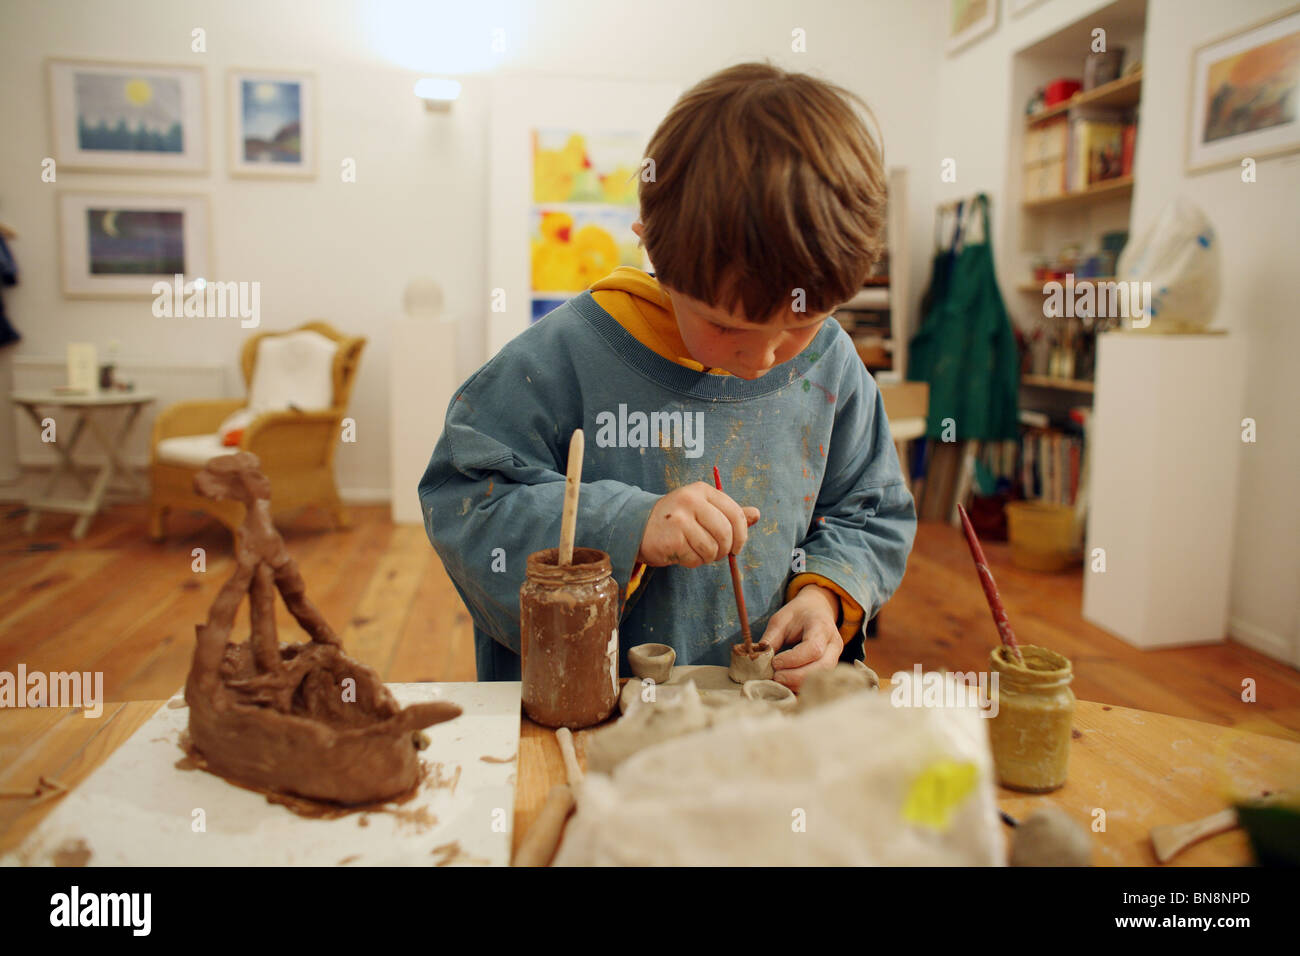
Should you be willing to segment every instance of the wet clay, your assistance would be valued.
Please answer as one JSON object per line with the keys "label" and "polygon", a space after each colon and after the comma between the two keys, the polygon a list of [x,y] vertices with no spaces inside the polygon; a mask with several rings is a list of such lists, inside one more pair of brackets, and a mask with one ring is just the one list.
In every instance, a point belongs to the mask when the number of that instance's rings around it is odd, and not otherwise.
{"label": "wet clay", "polygon": [[774,676],[773,660],[774,652],[765,641],[752,644],[750,653],[746,654],[743,643],[733,644],[731,652],[731,662],[727,673],[732,681],[742,684],[750,680],[771,680]]}
{"label": "wet clay", "polygon": [[749,680],[742,685],[742,696],[748,700],[765,702],[780,711],[793,711],[799,703],[793,690],[773,680]]}
{"label": "wet clay", "polygon": [[991,666],[999,678],[997,712],[989,721],[990,741],[998,782],[1006,787],[1027,792],[1047,792],[1058,788],[1066,782],[1075,698],[1069,686],[1072,679],[1072,667],[1069,660],[1056,652],[1033,645],[1020,645],[1024,663],[1017,662],[1004,645],[991,652]]}
{"label": "wet clay", "polygon": [[807,710],[834,702],[845,696],[874,689],[880,685],[877,675],[861,661],[850,663],[838,663],[833,668],[813,671],[804,681],[800,690],[798,700],[800,710]]}
{"label": "wet clay", "polygon": [[[419,782],[418,730],[460,715],[460,707],[444,702],[420,703],[402,710],[374,670],[346,655],[336,634],[307,598],[304,581],[270,518],[270,485],[253,454],[244,452],[212,459],[194,479],[196,492],[217,500],[236,499],[246,506],[245,520],[235,536],[236,570],[213,601],[206,623],[197,627],[197,644],[184,691],[189,708],[189,742],[206,769],[255,790],[348,806],[395,799],[412,793]],[[274,602],[276,591],[312,641],[282,645],[277,639]],[[229,641],[237,612],[245,596],[250,600],[251,634],[246,644]]]}
{"label": "wet clay", "polygon": [[531,720],[548,727],[586,728],[602,721],[612,712],[618,697],[618,586],[612,577],[609,555],[594,548],[574,548],[572,565],[559,566],[557,547],[533,553],[527,559],[525,584],[520,589],[522,694],[523,708]]}

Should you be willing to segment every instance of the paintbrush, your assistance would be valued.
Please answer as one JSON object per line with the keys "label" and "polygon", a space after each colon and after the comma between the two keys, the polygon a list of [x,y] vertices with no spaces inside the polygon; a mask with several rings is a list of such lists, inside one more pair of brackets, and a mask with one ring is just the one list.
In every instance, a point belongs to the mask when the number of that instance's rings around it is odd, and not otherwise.
{"label": "paintbrush", "polygon": [[958,508],[969,549],[978,571],[986,599],[990,609],[1002,643],[1013,653],[1017,661],[1023,665],[1024,661],[1013,632],[983,551],[967,513],[963,506],[959,503]]}
{"label": "paintbrush", "polygon": [[569,566],[572,562],[584,448],[584,434],[582,429],[576,429],[571,436],[567,466],[566,483],[562,513],[561,539],[559,548],[558,561],[559,566]]}
{"label": "paintbrush", "polygon": [[[752,656],[752,639],[744,599],[742,583],[735,556],[729,553],[728,558],[733,587],[743,638],[743,653]],[[722,491],[719,468],[715,465],[712,470],[716,489]]]}

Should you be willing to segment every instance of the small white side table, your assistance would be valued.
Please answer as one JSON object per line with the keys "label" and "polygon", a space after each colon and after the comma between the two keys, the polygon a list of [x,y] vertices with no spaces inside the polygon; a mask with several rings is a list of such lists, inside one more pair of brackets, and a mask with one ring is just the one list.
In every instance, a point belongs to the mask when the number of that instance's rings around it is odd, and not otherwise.
{"label": "small white side table", "polygon": [[[79,515],[72,532],[73,539],[80,540],[84,536],[91,520],[100,510],[113,479],[119,473],[123,474],[134,489],[148,493],[121,459],[119,454],[143,408],[155,400],[155,394],[139,391],[99,391],[87,393],[63,393],[46,390],[42,391],[20,391],[12,393],[12,400],[25,409],[39,430],[44,431],[40,407],[56,406],[75,414],[70,438],[66,443],[60,440],[50,443],[60,456],[60,463],[50,476],[43,491],[29,500],[24,531],[29,534],[34,533],[41,512],[61,512]],[[90,487],[77,471],[73,454],[82,435],[87,429],[107,455],[107,459]],[[83,499],[51,497],[56,485],[63,475],[70,475],[89,495]],[[97,413],[120,408],[128,409],[124,419],[113,434],[109,434],[97,419]],[[58,432],[68,427],[63,422],[57,422]]]}

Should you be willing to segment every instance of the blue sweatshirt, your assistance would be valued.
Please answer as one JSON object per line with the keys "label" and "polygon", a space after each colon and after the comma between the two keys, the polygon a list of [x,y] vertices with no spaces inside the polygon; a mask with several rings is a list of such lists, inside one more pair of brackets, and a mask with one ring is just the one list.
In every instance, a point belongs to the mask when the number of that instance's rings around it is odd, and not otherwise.
{"label": "blue sweatshirt", "polygon": [[[460,387],[449,406],[444,430],[419,486],[425,528],[474,621],[476,635],[519,653],[519,593],[528,554],[558,545],[569,438],[580,427],[586,437],[575,545],[605,550],[624,596],[650,512],[660,495],[696,480],[712,483],[711,466],[718,465],[727,495],[762,512],[738,558],[754,640],[785,601],[786,585],[797,571],[822,575],[843,589],[872,617],[900,583],[915,532],[915,506],[903,480],[878,390],[844,331],[830,318],[803,352],[754,381],[686,369],[643,345],[585,291],[520,334]],[[680,664],[729,664],[730,645],[742,639],[726,560],[692,569],[675,566],[650,569],[623,609],[619,629],[621,673],[628,674],[626,648],[651,641],[671,645]]]}

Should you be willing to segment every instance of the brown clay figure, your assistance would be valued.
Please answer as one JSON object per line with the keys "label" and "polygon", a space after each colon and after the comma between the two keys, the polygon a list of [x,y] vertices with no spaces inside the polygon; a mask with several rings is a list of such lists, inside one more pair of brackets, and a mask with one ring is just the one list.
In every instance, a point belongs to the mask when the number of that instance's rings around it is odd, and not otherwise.
{"label": "brown clay figure", "polygon": [[[232,498],[244,503],[247,515],[235,538],[236,569],[211,605],[206,623],[196,628],[197,643],[184,694],[190,708],[189,741],[207,769],[235,782],[258,789],[346,805],[368,804],[411,794],[418,782],[420,729],[459,716],[460,708],[448,702],[425,702],[402,709],[374,670],[346,655],[336,634],[307,598],[305,584],[270,516],[270,485],[253,454],[242,452],[212,459],[194,478],[196,492],[217,500]],[[311,637],[311,642],[281,644],[276,636],[274,598],[277,589],[295,619]],[[238,609],[246,594],[250,601],[251,634],[246,644],[229,641]]]}

